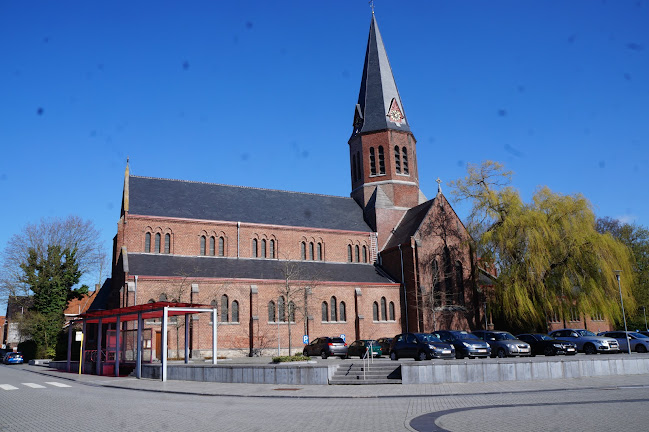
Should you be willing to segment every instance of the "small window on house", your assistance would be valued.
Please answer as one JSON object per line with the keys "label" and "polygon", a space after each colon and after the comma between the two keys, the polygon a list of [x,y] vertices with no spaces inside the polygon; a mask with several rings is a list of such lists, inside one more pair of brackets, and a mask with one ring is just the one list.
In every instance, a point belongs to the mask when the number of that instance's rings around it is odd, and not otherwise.
{"label": "small window on house", "polygon": [[336,297],[332,296],[330,300],[331,320],[332,321],[337,321],[337,302]]}
{"label": "small window on house", "polygon": [[168,233],[166,234],[165,235],[164,248],[164,252],[165,254],[169,254],[170,252],[170,234]]}
{"label": "small window on house", "polygon": [[152,297],[151,299],[149,299],[148,303],[155,303],[155,301]]}
{"label": "small window on house", "polygon": [[360,249],[358,245],[356,245],[355,248],[355,260],[356,262],[360,262]]}
{"label": "small window on house", "polygon": [[305,242],[301,242],[301,258],[302,260],[306,260],[306,244]]}
{"label": "small window on house", "polygon": [[224,256],[224,237],[219,237],[219,256]]}
{"label": "small window on house", "polygon": [[262,239],[261,242],[261,257],[266,259],[267,255],[266,251],[267,243],[265,239]]}
{"label": "small window on house", "polygon": [[377,302],[373,302],[373,321],[379,321],[379,307]]}
{"label": "small window on house", "polygon": [[271,300],[268,304],[268,321],[271,322],[275,322],[275,303]]}
{"label": "small window on house", "polygon": [[239,304],[236,300],[232,302],[231,307],[231,321],[237,323],[239,322]]}
{"label": "small window on house", "polygon": [[394,153],[395,163],[396,173],[400,174],[401,172],[401,167],[400,152],[400,148],[397,146],[395,146],[394,149]]}
{"label": "small window on house", "polygon": [[221,296],[221,311],[220,322],[228,322],[229,320],[229,305],[228,296],[224,294],[224,295]]}
{"label": "small window on house", "polygon": [[156,253],[160,253],[161,241],[161,234],[156,232],[155,237],[154,252]]}
{"label": "small window on house", "polygon": [[286,320],[285,300],[283,296],[278,297],[278,320],[281,322],[285,322]]}
{"label": "small window on house", "polygon": [[205,236],[201,236],[200,239],[200,255],[203,256],[206,254],[206,238]]}
{"label": "small window on house", "polygon": [[580,321],[580,317],[579,312],[577,308],[571,308],[570,311],[570,321],[575,322],[576,322]]}
{"label": "small window on house", "polygon": [[402,152],[403,172],[403,174],[409,174],[408,159],[407,152],[407,148],[405,147],[403,147]]}
{"label": "small window on house", "polygon": [[295,305],[293,301],[290,301],[288,304],[288,316],[289,322],[294,323],[295,321]]}
{"label": "small window on house", "polygon": [[269,257],[272,259],[276,258],[275,257],[275,243],[274,239],[271,239],[269,243]]}
{"label": "small window on house", "polygon": [[382,146],[378,146],[379,169],[379,174],[385,174],[385,168],[384,151]]}
{"label": "small window on house", "polygon": [[309,247],[309,258],[310,260],[314,260],[314,243],[312,242],[310,242]]}
{"label": "small window on house", "polygon": [[321,321],[324,322],[328,322],[329,319],[328,314],[328,306],[327,302],[322,302],[321,309],[322,312],[321,317]]}
{"label": "small window on house", "polygon": [[159,301],[164,302],[168,301],[167,300],[167,295],[165,293],[161,293],[159,297]]}
{"label": "small window on house", "polygon": [[150,253],[151,251],[151,233],[149,232],[148,231],[145,235],[145,241],[144,252]]}
{"label": "small window on house", "polygon": [[394,302],[390,302],[389,305],[389,320],[391,321],[395,321],[395,306]]}
{"label": "small window on house", "polygon": [[322,261],[323,260],[322,249],[322,243],[318,243],[317,246],[317,259],[318,261]]}
{"label": "small window on house", "polygon": [[257,239],[253,239],[252,242],[252,257],[256,258],[257,256],[258,258],[258,243]]}
{"label": "small window on house", "polygon": [[346,322],[346,307],[345,302],[341,301],[339,305],[339,320],[342,322]]}
{"label": "small window on house", "polygon": [[376,169],[375,152],[373,147],[370,148],[370,153],[369,157],[370,161],[370,174],[371,176],[375,176],[376,174]]}
{"label": "small window on house", "polygon": [[215,237],[211,236],[210,238],[209,247],[209,252],[210,256],[214,256],[215,254]]}
{"label": "small window on house", "polygon": [[352,262],[353,261],[352,250],[352,246],[350,245],[348,245],[348,262]]}
{"label": "small window on house", "polygon": [[386,301],[385,297],[382,297],[380,301],[381,301],[381,321],[386,321],[387,319],[387,308]]}
{"label": "small window on house", "polygon": [[367,249],[367,247],[365,246],[362,247],[363,262],[366,263],[368,262]]}

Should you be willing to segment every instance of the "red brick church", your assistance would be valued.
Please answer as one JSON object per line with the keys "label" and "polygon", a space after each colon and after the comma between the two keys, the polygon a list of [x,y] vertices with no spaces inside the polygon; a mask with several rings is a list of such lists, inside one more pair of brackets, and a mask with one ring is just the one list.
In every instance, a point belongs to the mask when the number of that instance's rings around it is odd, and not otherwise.
{"label": "red brick church", "polygon": [[[424,196],[419,186],[416,142],[395,82],[374,14],[371,22],[358,100],[353,110],[353,128],[349,142],[351,198],[130,175],[127,163],[120,220],[114,243],[113,291],[119,291],[119,307],[165,300],[216,306],[219,315],[218,350],[233,355],[253,355],[281,351],[286,354],[290,345],[293,352],[302,350],[304,336],[311,338],[345,335],[347,340],[389,337],[404,331],[430,331],[441,328],[469,329],[480,328],[483,299],[477,288],[473,258],[466,229],[440,190],[431,200]],[[209,351],[211,344],[210,316],[198,316],[190,322],[190,350],[196,358]],[[145,325],[153,330],[151,344],[154,351],[159,344],[160,323],[152,320]],[[176,349],[176,330],[184,334],[184,321],[169,333],[170,352]]]}

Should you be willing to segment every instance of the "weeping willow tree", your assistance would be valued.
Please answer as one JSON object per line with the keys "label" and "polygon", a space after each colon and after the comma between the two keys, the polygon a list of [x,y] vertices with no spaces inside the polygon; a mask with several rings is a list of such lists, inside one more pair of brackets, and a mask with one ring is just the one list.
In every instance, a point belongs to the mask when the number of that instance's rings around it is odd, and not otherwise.
{"label": "weeping willow tree", "polygon": [[[583,195],[563,195],[554,193],[545,186],[537,190],[530,204],[524,203],[515,189],[510,186],[512,173],[507,171],[498,163],[488,161],[479,166],[470,165],[466,177],[452,183],[454,197],[459,200],[468,200],[473,204],[468,226],[476,242],[482,263],[497,270],[498,274],[490,303],[493,311],[515,326],[527,328],[546,328],[548,315],[557,314],[564,318],[577,311],[580,317],[602,315],[613,321],[622,320],[616,272],[621,271],[623,281],[633,277],[629,249],[610,235],[596,232],[595,216],[590,203]],[[633,308],[635,303],[628,288],[633,283],[622,283],[625,307]]]}

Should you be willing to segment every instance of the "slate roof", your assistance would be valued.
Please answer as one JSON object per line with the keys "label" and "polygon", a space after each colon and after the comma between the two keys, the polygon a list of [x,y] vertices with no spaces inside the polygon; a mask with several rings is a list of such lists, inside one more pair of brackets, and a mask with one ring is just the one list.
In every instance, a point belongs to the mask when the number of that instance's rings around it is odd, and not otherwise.
{"label": "slate roof", "polygon": [[408,239],[416,233],[431,207],[434,203],[436,199],[432,199],[408,210],[402,219],[398,227],[394,230],[393,234],[385,248],[388,249],[404,243],[408,241]]}
{"label": "slate roof", "polygon": [[[373,13],[372,17],[358,101],[358,107],[362,116],[362,126],[358,127],[355,124],[352,136],[361,133],[390,129],[405,131],[410,131],[397,87],[377,23]],[[400,124],[389,121],[387,115],[394,98],[404,118]]]}
{"label": "slate roof", "polygon": [[129,210],[130,214],[218,221],[243,222],[287,226],[371,232],[370,228],[363,219],[363,211],[354,200],[350,198],[304,193],[215,184],[134,176],[129,176]]}
{"label": "slate roof", "polygon": [[[266,259],[242,259],[218,257],[199,257],[156,254],[128,253],[130,274],[141,276],[156,276],[165,277],[182,276],[206,278],[278,280],[284,280],[283,271],[287,265],[285,261]],[[376,267],[368,264],[346,263],[334,263],[311,261],[292,261],[291,264],[299,265],[300,279],[334,282],[369,283],[384,284],[396,283]]]}

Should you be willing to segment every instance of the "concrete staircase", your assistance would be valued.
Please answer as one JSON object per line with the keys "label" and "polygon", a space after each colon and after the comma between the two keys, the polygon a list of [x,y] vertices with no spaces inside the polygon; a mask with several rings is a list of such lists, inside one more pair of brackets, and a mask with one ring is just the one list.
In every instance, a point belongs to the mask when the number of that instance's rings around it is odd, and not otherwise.
{"label": "concrete staircase", "polygon": [[365,378],[364,380],[363,361],[349,363],[341,363],[334,374],[329,383],[333,385],[357,385],[380,384],[401,384],[401,367],[399,363],[393,362],[378,362],[370,363],[368,368],[365,371]]}

